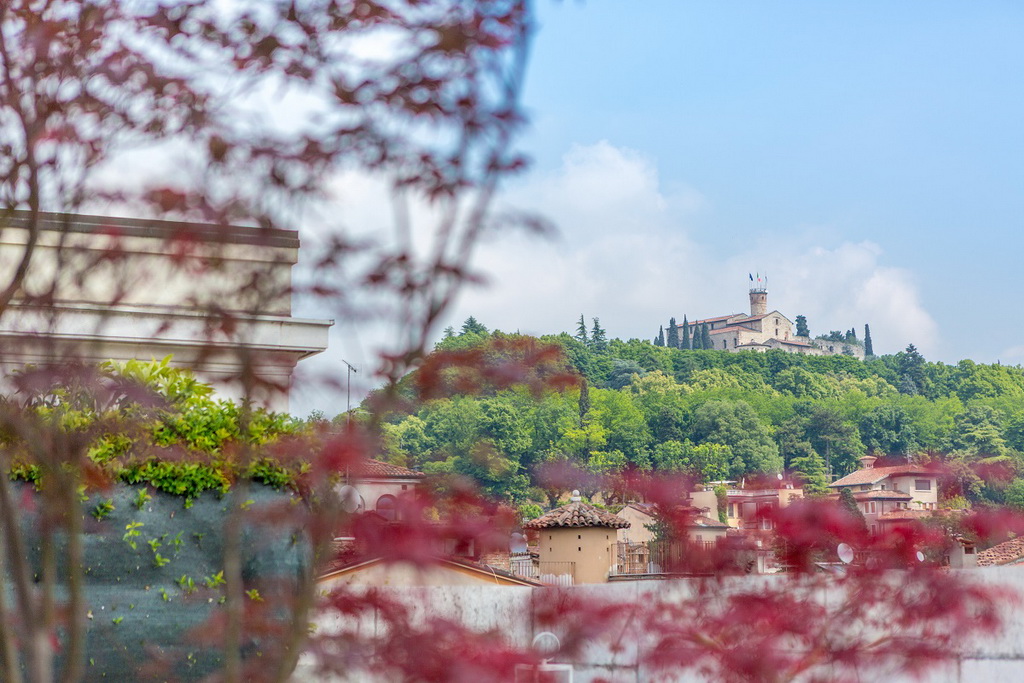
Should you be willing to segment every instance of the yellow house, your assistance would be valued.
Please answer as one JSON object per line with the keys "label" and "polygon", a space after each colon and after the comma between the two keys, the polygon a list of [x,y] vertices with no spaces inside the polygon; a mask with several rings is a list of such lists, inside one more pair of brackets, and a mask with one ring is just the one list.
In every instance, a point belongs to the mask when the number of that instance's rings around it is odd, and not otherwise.
{"label": "yellow house", "polygon": [[631,523],[615,515],[582,502],[578,491],[574,491],[571,502],[525,524],[525,528],[539,532],[538,544],[539,560],[538,572],[543,582],[553,582],[548,577],[568,577],[567,583],[607,583],[609,573],[615,562],[616,533],[618,529],[628,528]]}

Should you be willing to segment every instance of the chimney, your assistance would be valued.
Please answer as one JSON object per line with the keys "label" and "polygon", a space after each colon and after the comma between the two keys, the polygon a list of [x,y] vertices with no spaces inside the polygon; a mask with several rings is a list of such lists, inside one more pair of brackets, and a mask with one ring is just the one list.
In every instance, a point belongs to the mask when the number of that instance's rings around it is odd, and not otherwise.
{"label": "chimney", "polygon": [[873,468],[874,464],[877,459],[876,457],[868,455],[869,456],[864,456],[859,459],[862,465],[862,469],[869,469]]}

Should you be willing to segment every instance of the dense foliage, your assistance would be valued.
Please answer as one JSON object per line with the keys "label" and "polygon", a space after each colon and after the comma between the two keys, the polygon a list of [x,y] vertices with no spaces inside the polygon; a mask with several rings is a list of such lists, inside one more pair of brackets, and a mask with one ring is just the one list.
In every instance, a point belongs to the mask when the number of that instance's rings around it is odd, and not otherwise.
{"label": "dense foliage", "polygon": [[[198,381],[190,371],[170,366],[170,356],[160,361],[106,362],[98,371],[83,367],[74,375],[58,376],[56,384],[37,382],[42,375],[29,369],[20,376],[20,409],[8,404],[12,414],[19,414],[24,422],[34,422],[87,439],[87,455],[94,469],[93,476],[134,484],[145,483],[160,491],[184,497],[187,504],[205,490],[226,492],[239,475],[278,487],[295,484],[303,466],[299,461],[278,461],[263,457],[241,466],[236,455],[242,445],[261,446],[287,435],[299,434],[305,425],[287,415],[249,407],[214,397],[212,387]],[[17,455],[10,477],[39,483],[45,474],[31,452],[9,429],[5,439]]]}
{"label": "dense foliage", "polygon": [[536,396],[522,387],[496,388],[471,397],[456,391],[393,414],[384,426],[386,458],[431,473],[456,473],[474,478],[487,492],[516,500],[542,500],[537,466],[549,462],[567,462],[593,473],[610,473],[630,464],[642,470],[692,473],[706,482],[787,471],[803,480],[809,492],[824,492],[829,476],[838,477],[860,468],[858,458],[870,454],[896,460],[945,461],[953,473],[944,484],[943,497],[979,503],[1015,503],[1024,498],[1024,420],[1024,368],[978,364],[966,359],[954,365],[926,361],[912,344],[904,352],[861,360],[846,356],[805,356],[776,351],[764,353],[680,349],[634,339],[595,342],[580,319],[580,333],[544,336],[538,339],[489,331],[474,319],[457,335],[449,335],[437,345],[436,353],[466,352],[474,348],[491,361],[516,340],[555,346],[561,353],[565,365],[583,381],[564,390]]}

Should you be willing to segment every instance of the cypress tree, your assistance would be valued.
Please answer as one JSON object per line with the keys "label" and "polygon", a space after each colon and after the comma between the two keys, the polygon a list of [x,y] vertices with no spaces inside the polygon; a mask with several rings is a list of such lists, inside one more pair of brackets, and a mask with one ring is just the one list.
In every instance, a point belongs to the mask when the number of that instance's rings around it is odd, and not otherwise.
{"label": "cypress tree", "polygon": [[691,345],[689,327],[686,315],[684,315],[684,319],[682,327],[682,337],[680,343],[680,348],[685,349],[690,349]]}
{"label": "cypress tree", "polygon": [[709,332],[709,327],[707,323],[702,324],[701,336],[702,344],[702,348],[707,349],[713,349],[712,343]]}
{"label": "cypress tree", "polygon": [[590,400],[589,385],[585,377],[581,380],[580,391],[580,395],[578,404],[579,420],[579,426],[581,429],[585,426],[587,416],[590,410],[591,405]]}
{"label": "cypress tree", "polygon": [[669,327],[666,341],[666,345],[671,348],[679,348],[678,326],[674,317],[671,317],[669,323]]}
{"label": "cypress tree", "polygon": [[659,335],[655,338],[654,343],[655,346],[664,347],[665,345],[665,340],[664,327],[659,325]]}
{"label": "cypress tree", "polygon": [[701,327],[699,324],[695,323],[692,330],[692,334],[690,342],[690,348],[694,350],[700,350],[704,348],[701,332]]}
{"label": "cypress tree", "polygon": [[806,316],[802,315],[798,315],[796,318],[796,335],[798,336],[809,337],[809,329],[807,325],[807,321]]}
{"label": "cypress tree", "polygon": [[873,352],[872,342],[869,325],[865,323],[864,334],[864,340],[865,356],[870,357],[874,355]]}
{"label": "cypress tree", "polygon": [[855,520],[859,520],[859,524],[866,529],[866,523],[863,514],[858,506],[851,490],[847,487],[843,487],[840,492],[839,501],[841,507],[848,511]]}

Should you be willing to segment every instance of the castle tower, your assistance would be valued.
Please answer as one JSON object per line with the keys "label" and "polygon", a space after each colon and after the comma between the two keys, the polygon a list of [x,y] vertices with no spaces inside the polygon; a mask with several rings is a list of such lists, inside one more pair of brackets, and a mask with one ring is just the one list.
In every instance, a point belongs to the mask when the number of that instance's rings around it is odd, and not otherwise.
{"label": "castle tower", "polygon": [[766,286],[759,284],[755,287],[751,287],[749,291],[750,309],[750,317],[767,315],[767,291]]}

